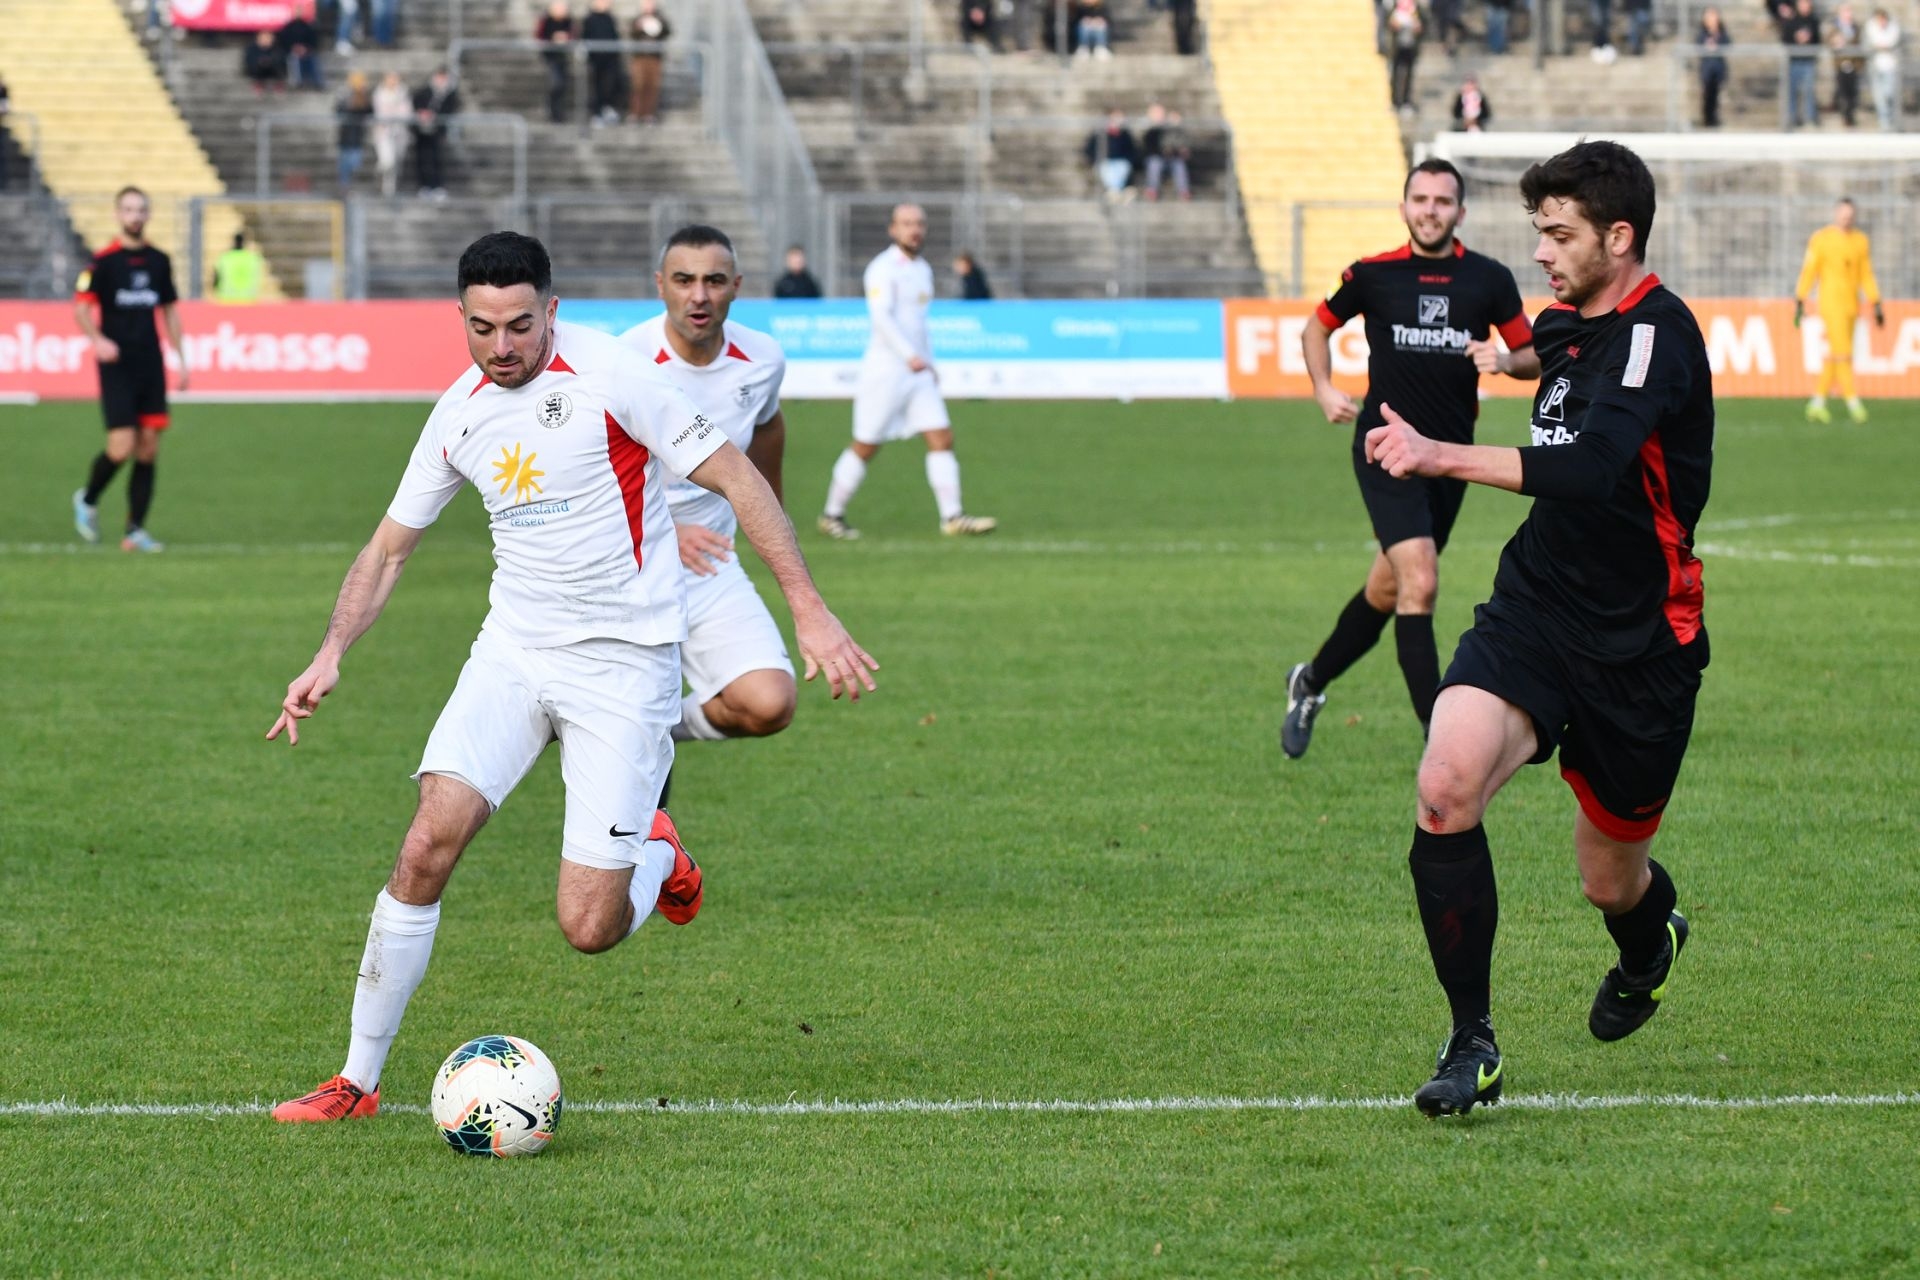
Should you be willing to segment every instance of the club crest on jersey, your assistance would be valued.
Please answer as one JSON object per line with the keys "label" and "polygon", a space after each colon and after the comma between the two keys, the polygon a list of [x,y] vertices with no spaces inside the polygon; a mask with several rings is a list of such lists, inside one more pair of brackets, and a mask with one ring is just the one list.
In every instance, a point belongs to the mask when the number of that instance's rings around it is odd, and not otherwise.
{"label": "club crest on jersey", "polygon": [[1438,327],[1447,327],[1450,311],[1450,298],[1445,295],[1427,295],[1423,294],[1418,296],[1418,322],[1421,326]]}
{"label": "club crest on jersey", "polygon": [[548,429],[557,429],[565,424],[570,418],[574,408],[570,398],[565,392],[555,391],[543,396],[536,409],[536,417],[542,427]]}
{"label": "club crest on jersey", "polygon": [[744,408],[750,405],[754,397],[757,387],[743,384],[735,389],[735,397],[740,407]]}

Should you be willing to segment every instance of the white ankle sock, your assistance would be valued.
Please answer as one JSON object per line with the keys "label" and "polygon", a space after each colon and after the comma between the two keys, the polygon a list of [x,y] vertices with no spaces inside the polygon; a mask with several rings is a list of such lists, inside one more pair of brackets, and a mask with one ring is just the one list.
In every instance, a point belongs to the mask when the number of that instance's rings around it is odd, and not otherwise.
{"label": "white ankle sock", "polygon": [[349,1054],[340,1073],[365,1091],[376,1087],[407,1004],[426,972],[440,913],[439,902],[423,906],[401,903],[383,888],[376,900],[355,991]]}
{"label": "white ankle sock", "polygon": [[673,846],[665,840],[650,840],[643,843],[630,885],[629,894],[633,907],[633,917],[627,936],[631,937],[655,908],[664,880],[671,875],[676,858]]}
{"label": "white ankle sock", "polygon": [[936,500],[941,519],[945,520],[961,514],[964,510],[961,499],[960,470],[955,454],[951,450],[929,451],[926,457],[926,472],[928,481]]}
{"label": "white ankle sock", "polygon": [[863,482],[867,468],[866,462],[849,447],[837,459],[832,470],[830,487],[823,514],[836,518],[843,517],[849,504]]}
{"label": "white ankle sock", "polygon": [[677,742],[705,740],[710,741],[724,740],[727,735],[712,725],[705,714],[703,705],[696,694],[688,694],[683,698],[681,719],[671,730],[672,739]]}

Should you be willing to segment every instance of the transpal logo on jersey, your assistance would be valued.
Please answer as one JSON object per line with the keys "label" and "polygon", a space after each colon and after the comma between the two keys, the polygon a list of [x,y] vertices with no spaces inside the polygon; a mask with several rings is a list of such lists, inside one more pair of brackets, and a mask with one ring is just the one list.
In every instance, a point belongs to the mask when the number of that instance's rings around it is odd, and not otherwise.
{"label": "transpal logo on jersey", "polygon": [[1409,326],[1396,323],[1391,326],[1395,349],[1403,351],[1432,352],[1443,354],[1461,354],[1473,337],[1469,331],[1450,327],[1450,298],[1445,295],[1421,295],[1417,296],[1417,325]]}
{"label": "transpal logo on jersey", "polygon": [[574,408],[570,398],[565,392],[555,391],[542,398],[536,409],[536,416],[541,426],[547,429],[556,429],[564,425],[570,418]]}
{"label": "transpal logo on jersey", "polygon": [[1536,446],[1569,444],[1577,440],[1579,433],[1566,428],[1564,402],[1571,389],[1570,379],[1559,377],[1544,393],[1530,422],[1531,443]]}
{"label": "transpal logo on jersey", "polygon": [[1450,311],[1450,298],[1445,295],[1418,295],[1418,323],[1423,326],[1432,327],[1436,326],[1443,327],[1447,325]]}

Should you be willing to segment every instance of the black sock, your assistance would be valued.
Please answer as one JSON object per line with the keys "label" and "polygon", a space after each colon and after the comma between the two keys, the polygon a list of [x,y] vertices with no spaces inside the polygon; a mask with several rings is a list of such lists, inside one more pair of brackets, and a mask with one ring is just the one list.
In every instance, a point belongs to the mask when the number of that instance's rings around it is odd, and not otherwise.
{"label": "black sock", "polygon": [[1619,947],[1621,955],[1620,969],[1631,978],[1654,975],[1665,960],[1669,941],[1667,924],[1677,901],[1677,893],[1669,876],[1659,862],[1649,859],[1651,882],[1639,903],[1621,914],[1605,916],[1606,926]]}
{"label": "black sock", "polygon": [[84,494],[84,502],[90,506],[97,506],[101,495],[116,474],[121,464],[108,458],[103,451],[93,461],[89,477]]}
{"label": "black sock", "polygon": [[153,497],[156,463],[135,461],[130,475],[128,495],[129,508],[128,531],[145,527],[146,518]]}
{"label": "black sock", "polygon": [[1423,726],[1430,724],[1440,676],[1431,615],[1396,615],[1394,622],[1398,658],[1416,715]]}
{"label": "black sock", "polygon": [[1448,997],[1455,1029],[1490,1018],[1490,966],[1498,915],[1497,890],[1484,826],[1478,825],[1467,831],[1440,836],[1417,826],[1409,857],[1419,911],[1438,979]]}
{"label": "black sock", "polygon": [[1379,612],[1367,600],[1363,589],[1344,606],[1333,630],[1309,664],[1305,674],[1308,687],[1317,693],[1323,690],[1369,651],[1377,642],[1392,614]]}

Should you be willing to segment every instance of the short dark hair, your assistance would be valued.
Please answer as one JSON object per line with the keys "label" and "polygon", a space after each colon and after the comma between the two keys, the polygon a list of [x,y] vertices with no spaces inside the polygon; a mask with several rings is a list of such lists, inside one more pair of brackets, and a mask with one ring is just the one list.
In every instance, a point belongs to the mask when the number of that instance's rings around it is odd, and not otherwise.
{"label": "short dark hair", "polygon": [[1450,175],[1454,179],[1459,200],[1463,205],[1465,200],[1465,187],[1463,175],[1451,162],[1438,158],[1428,158],[1410,169],[1403,183],[1403,201],[1406,196],[1414,176],[1421,173]]}
{"label": "short dark hair", "polygon": [[236,250],[245,248],[246,234],[244,230],[240,231],[236,231],[232,239],[232,247]]}
{"label": "short dark hair", "polygon": [[134,185],[128,185],[123,187],[115,194],[114,203],[117,207],[119,202],[129,195],[136,195],[150,202],[150,198],[142,188]]}
{"label": "short dark hair", "polygon": [[1635,258],[1643,263],[1656,208],[1655,180],[1645,163],[1631,149],[1612,141],[1583,141],[1557,155],[1528,167],[1518,183],[1527,213],[1534,214],[1548,197],[1578,202],[1588,221],[1601,231],[1623,220],[1633,229]]}
{"label": "short dark hair", "polygon": [[458,291],[463,295],[468,288],[477,285],[501,288],[530,283],[542,297],[551,293],[551,263],[546,250],[538,239],[515,232],[503,231],[488,234],[475,241],[463,252],[458,265]]}
{"label": "short dark hair", "polygon": [[1843,195],[1836,200],[1836,204],[1843,204],[1852,207],[1857,208],[1856,203],[1852,197],[1848,195]]}
{"label": "short dark hair", "polygon": [[704,224],[687,224],[674,231],[663,244],[658,261],[658,268],[663,270],[666,256],[675,247],[702,248],[717,246],[724,248],[735,261],[737,270],[738,255],[729,237],[718,228]]}

